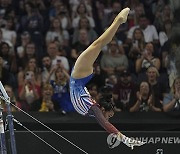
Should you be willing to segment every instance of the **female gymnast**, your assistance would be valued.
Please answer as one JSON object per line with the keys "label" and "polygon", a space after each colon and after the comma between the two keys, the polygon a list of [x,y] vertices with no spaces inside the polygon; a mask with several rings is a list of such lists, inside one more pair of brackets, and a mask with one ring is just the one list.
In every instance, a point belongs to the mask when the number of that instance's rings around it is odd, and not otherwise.
{"label": "female gymnast", "polygon": [[125,8],[117,15],[113,22],[107,30],[96,40],[84,51],[81,53],[76,62],[72,71],[70,79],[70,94],[72,103],[76,111],[80,114],[86,116],[94,116],[98,122],[107,132],[112,133],[117,135],[117,139],[118,139],[129,147],[133,148],[133,146],[140,146],[144,144],[144,143],[129,138],[124,135],[118,130],[108,121],[110,117],[112,117],[114,114],[113,108],[112,101],[109,97],[105,96],[101,98],[99,102],[97,102],[93,100],[85,86],[92,77],[93,75],[93,64],[101,51],[101,49],[111,41],[117,30],[119,26],[127,21],[127,17],[129,13],[130,8]]}

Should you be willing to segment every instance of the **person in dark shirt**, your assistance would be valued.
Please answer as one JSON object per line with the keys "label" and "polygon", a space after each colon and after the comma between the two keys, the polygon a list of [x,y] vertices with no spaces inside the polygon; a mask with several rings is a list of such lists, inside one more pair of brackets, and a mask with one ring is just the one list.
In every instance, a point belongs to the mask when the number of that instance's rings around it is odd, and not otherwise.
{"label": "person in dark shirt", "polygon": [[161,108],[158,106],[161,106],[159,102],[156,102],[153,96],[152,92],[150,88],[150,84],[148,82],[144,81],[143,80],[140,84],[139,89],[136,93],[136,95],[131,95],[130,101],[129,105],[130,107],[129,111],[132,112],[141,111],[139,112],[155,111],[161,111]]}
{"label": "person in dark shirt", "polygon": [[124,70],[120,75],[120,76],[119,80],[120,79],[116,85],[114,86],[113,91],[113,99],[114,99],[117,110],[118,111],[127,111],[129,110],[129,106],[130,96],[132,93],[135,93],[136,87],[136,86],[133,81],[132,83],[132,78],[130,72],[128,70]]}
{"label": "person in dark shirt", "polygon": [[161,105],[158,106],[161,107],[162,107],[162,101],[164,96],[167,92],[168,91],[168,87],[166,87],[166,84],[162,83],[159,79],[158,81],[159,74],[158,70],[155,68],[157,67],[151,66],[147,69],[146,75],[147,73],[147,80],[150,85],[150,86],[152,93],[153,96],[155,100],[155,102],[159,102]]}

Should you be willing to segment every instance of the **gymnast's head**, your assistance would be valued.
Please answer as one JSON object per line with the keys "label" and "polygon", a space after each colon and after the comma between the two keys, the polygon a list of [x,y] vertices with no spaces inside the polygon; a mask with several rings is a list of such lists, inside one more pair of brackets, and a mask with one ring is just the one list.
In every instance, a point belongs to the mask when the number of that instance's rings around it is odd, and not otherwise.
{"label": "gymnast's head", "polygon": [[114,105],[115,107],[112,97],[112,88],[107,86],[106,86],[102,88],[100,94],[101,92],[100,96],[101,95],[98,101],[98,103],[103,114],[106,119],[109,120],[109,118],[113,117],[114,113]]}

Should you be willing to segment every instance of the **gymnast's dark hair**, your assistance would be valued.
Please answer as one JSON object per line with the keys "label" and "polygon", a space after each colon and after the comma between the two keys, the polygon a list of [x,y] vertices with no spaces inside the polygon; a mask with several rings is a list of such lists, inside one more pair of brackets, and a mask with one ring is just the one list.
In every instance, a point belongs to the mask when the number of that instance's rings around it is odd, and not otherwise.
{"label": "gymnast's dark hair", "polygon": [[114,104],[112,102],[112,95],[105,95],[101,97],[100,96],[99,103],[100,107],[102,107],[106,110],[104,111],[109,111],[114,110]]}
{"label": "gymnast's dark hair", "polygon": [[99,103],[100,107],[102,107],[106,110],[104,111],[109,111],[114,110],[114,105],[112,101],[112,95],[111,91],[112,91],[111,87],[108,87],[107,86],[103,87],[100,91],[101,91],[100,94],[101,92],[101,97],[99,99]]}

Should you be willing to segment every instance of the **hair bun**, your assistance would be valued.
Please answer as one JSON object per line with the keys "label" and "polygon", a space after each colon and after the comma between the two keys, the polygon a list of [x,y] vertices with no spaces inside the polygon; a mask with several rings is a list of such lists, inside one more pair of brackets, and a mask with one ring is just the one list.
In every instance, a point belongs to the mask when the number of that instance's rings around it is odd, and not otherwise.
{"label": "hair bun", "polygon": [[108,94],[103,96],[105,98],[103,99],[110,100],[111,100],[112,96],[112,94]]}

